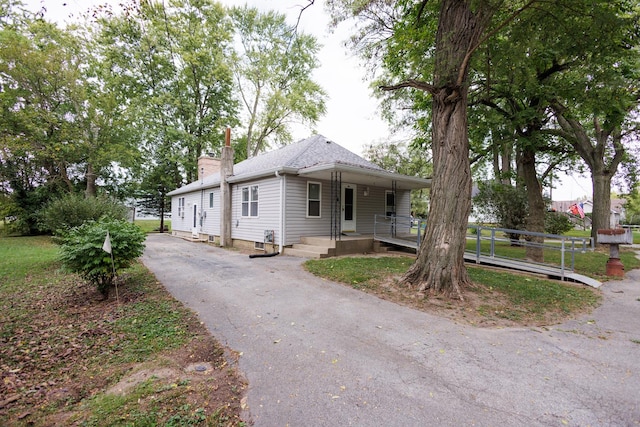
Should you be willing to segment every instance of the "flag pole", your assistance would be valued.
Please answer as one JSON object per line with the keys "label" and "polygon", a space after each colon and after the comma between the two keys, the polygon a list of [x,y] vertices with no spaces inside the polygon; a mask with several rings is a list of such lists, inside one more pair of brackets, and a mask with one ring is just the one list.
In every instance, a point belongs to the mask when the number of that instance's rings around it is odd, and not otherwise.
{"label": "flag pole", "polygon": [[112,268],[113,276],[116,280],[115,281],[116,299],[118,304],[119,304],[119,300],[117,280],[115,266],[113,253],[112,248],[109,231],[107,229],[105,240],[102,249],[110,254],[111,261],[112,263]]}
{"label": "flag pole", "polygon": [[110,253],[111,257],[112,265],[112,269],[113,273],[115,286],[116,295],[116,299],[118,306],[119,304],[118,286],[116,272],[115,268],[113,252]]}

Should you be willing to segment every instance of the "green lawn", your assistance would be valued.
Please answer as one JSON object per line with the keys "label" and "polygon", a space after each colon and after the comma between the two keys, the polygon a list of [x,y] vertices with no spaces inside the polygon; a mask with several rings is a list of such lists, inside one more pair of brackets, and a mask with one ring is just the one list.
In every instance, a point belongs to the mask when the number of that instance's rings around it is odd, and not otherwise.
{"label": "green lawn", "polygon": [[[143,219],[138,219],[134,222],[146,233],[158,232],[160,228],[160,220],[158,219],[149,220]],[[171,232],[171,219],[165,219],[164,222],[165,232]]]}
{"label": "green lawn", "polygon": [[[499,317],[522,325],[555,323],[567,317],[590,310],[599,303],[600,297],[599,292],[589,287],[504,272],[469,266],[468,271],[471,279],[476,285],[464,291],[468,298],[471,294],[475,297],[466,299],[479,302],[474,308],[462,306],[462,317],[471,315],[470,309],[474,311],[473,315],[488,319]],[[380,257],[347,257],[305,261],[305,267],[315,275],[346,284],[354,288],[419,309],[430,306],[417,302],[415,293],[395,280],[414,262],[414,257],[384,256]],[[454,301],[447,304],[454,307]]]}

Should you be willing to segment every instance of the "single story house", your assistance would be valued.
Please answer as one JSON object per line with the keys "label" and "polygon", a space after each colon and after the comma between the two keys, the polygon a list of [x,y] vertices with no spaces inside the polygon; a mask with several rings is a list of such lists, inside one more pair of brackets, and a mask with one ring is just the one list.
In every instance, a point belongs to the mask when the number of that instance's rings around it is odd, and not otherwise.
{"label": "single story house", "polygon": [[[625,221],[625,210],[624,206],[627,200],[623,199],[611,199],[610,214],[610,227],[615,228]],[[553,201],[551,207],[558,212],[565,212],[569,213],[572,205],[580,203],[584,213],[588,215],[593,212],[593,202],[590,200],[581,201],[575,200],[571,200],[567,201]],[[591,226],[591,219],[586,219],[585,224],[588,228]]]}
{"label": "single story house", "polygon": [[347,235],[374,235],[374,215],[401,216],[410,217],[410,190],[430,187],[430,179],[407,176],[387,171],[320,135],[316,135],[273,151],[233,164],[233,150],[230,145],[230,137],[228,132],[221,159],[201,156],[198,164],[199,180],[179,188],[169,193],[172,199],[172,233],[177,236],[218,243],[224,246],[249,246],[256,249],[264,248],[264,244],[278,246],[281,254],[295,244],[300,244],[305,237],[322,236],[338,241]]}

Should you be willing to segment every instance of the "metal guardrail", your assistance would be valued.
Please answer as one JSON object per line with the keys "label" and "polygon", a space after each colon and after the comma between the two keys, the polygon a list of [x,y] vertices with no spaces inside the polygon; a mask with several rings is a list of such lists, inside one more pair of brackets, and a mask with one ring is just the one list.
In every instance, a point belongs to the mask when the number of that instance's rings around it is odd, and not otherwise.
{"label": "metal guardrail", "polygon": [[[467,254],[475,255],[476,262],[480,264],[480,257],[486,257],[521,262],[538,266],[542,270],[546,269],[559,271],[561,278],[565,280],[565,273],[573,272],[575,267],[575,254],[594,250],[594,241],[589,237],[575,237],[493,227],[485,227],[469,223],[468,228],[467,240],[476,240],[475,251],[467,251]],[[374,226],[374,239],[416,249],[420,246],[426,226],[426,220],[403,216],[395,216],[375,215]],[[507,242],[525,249],[529,247],[536,247],[546,250],[560,251],[560,266],[549,263],[542,263],[510,257],[500,254],[495,250],[498,242]],[[483,250],[482,241],[489,241],[488,250]],[[517,235],[519,239],[510,238]],[[535,237],[539,239],[531,239]]]}
{"label": "metal guardrail", "polygon": [[374,239],[400,244],[407,246],[407,242],[411,243],[411,247],[419,247],[423,237],[426,224],[426,220],[407,216],[398,216],[374,215]]}
{"label": "metal guardrail", "polygon": [[[575,267],[575,254],[593,250],[594,248],[594,243],[591,237],[576,237],[542,233],[511,229],[488,227],[484,227],[479,225],[469,224],[467,230],[474,230],[466,238],[476,240],[476,247],[475,254],[479,263],[480,256],[487,256],[493,258],[498,258],[522,261],[518,259],[496,254],[496,242],[505,242],[525,248],[530,247],[542,248],[544,250],[555,250],[561,253],[560,269],[563,280],[566,271],[573,272]],[[554,268],[558,268],[557,264],[546,263],[542,263],[526,260],[527,263]],[[489,251],[482,251],[482,240],[490,242],[489,247]],[[567,265],[567,252],[570,256],[569,265]],[[519,236],[518,240],[508,236]],[[535,237],[540,239],[531,239]]]}

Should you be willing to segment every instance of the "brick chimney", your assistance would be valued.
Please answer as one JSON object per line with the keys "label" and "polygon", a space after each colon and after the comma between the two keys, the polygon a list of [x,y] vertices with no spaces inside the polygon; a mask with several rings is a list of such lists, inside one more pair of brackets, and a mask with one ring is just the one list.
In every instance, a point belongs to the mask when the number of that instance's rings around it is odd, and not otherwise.
{"label": "brick chimney", "polygon": [[203,155],[198,158],[197,166],[198,172],[198,180],[202,180],[207,177],[220,171],[221,160],[217,158],[212,157],[208,155]]}

